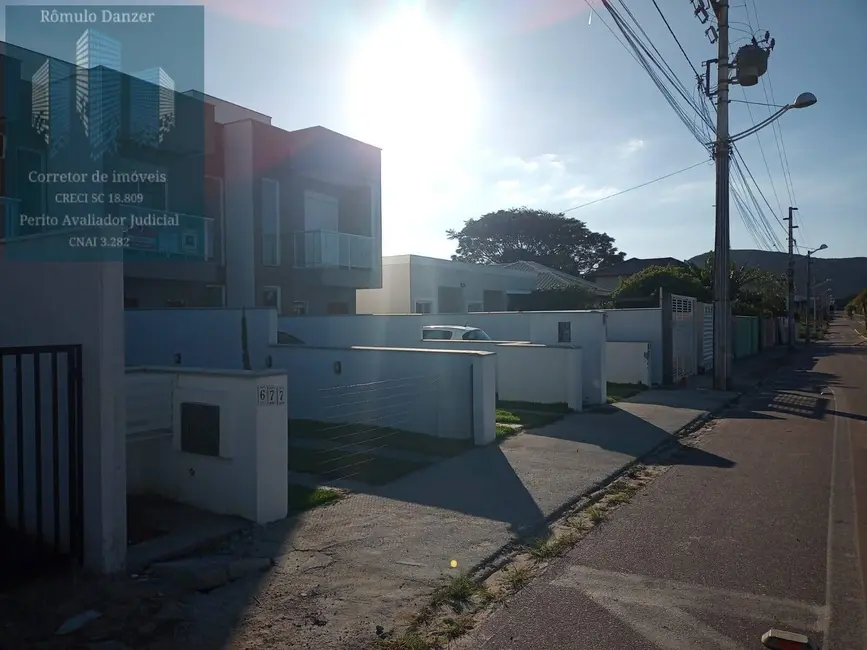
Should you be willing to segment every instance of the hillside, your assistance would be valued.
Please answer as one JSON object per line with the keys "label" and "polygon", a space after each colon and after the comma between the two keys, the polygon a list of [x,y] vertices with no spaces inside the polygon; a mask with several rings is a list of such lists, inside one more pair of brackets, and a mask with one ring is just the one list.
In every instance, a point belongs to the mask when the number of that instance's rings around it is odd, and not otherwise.
{"label": "hillside", "polygon": [[[847,299],[867,287],[867,257],[833,258],[816,256],[813,263],[813,275],[817,283],[830,278],[828,283],[821,286],[822,291],[829,286],[832,290],[832,295],[838,300]],[[731,258],[735,264],[756,267],[778,274],[785,274],[789,257],[786,253],[752,250],[731,250]],[[796,294],[804,295],[806,287],[806,256],[795,255],[795,272]],[[690,258],[689,262],[701,265],[713,253],[707,253]]]}

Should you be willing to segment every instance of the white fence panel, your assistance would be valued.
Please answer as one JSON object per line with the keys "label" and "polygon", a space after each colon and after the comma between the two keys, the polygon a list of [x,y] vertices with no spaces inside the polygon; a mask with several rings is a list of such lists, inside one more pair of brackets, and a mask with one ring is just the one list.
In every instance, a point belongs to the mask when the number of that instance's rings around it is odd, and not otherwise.
{"label": "white fence panel", "polygon": [[696,374],[697,365],[696,361],[695,322],[695,315],[696,299],[672,294],[671,298],[672,354],[672,382],[677,383],[686,378]]}

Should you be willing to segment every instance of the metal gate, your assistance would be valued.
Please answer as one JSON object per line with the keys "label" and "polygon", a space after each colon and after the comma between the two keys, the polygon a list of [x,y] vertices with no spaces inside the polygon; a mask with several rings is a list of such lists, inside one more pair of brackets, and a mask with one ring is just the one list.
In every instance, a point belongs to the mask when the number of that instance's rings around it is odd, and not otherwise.
{"label": "metal gate", "polygon": [[675,384],[687,377],[694,375],[696,370],[695,309],[696,299],[672,294],[671,299],[672,315],[671,319],[672,333],[672,380]]}
{"label": "metal gate", "polygon": [[702,365],[705,370],[709,370],[713,368],[713,335],[714,327],[713,316],[714,308],[712,304],[702,304],[703,309],[702,332]]}
{"label": "metal gate", "polygon": [[70,556],[80,563],[83,555],[82,350],[80,345],[0,347],[0,510],[0,524],[13,531],[17,537],[40,552]]}

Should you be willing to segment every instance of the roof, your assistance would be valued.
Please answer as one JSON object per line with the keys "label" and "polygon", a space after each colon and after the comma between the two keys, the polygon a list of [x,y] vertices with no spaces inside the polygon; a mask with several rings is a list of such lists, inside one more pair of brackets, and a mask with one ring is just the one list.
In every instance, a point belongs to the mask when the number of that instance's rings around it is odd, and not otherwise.
{"label": "roof", "polygon": [[633,275],[653,266],[686,266],[683,261],[670,257],[663,257],[661,258],[650,258],[646,259],[636,258],[632,258],[616,265],[599,270],[593,273],[593,277],[612,277]]}
{"label": "roof", "polygon": [[449,330],[462,331],[466,332],[479,330],[481,328],[468,326],[450,325],[425,325],[422,330]]}
{"label": "roof", "polygon": [[517,262],[495,265],[506,268],[537,273],[537,281],[536,290],[545,290],[562,289],[572,287],[581,287],[597,294],[605,294],[610,293],[592,282],[533,261],[517,261]]}

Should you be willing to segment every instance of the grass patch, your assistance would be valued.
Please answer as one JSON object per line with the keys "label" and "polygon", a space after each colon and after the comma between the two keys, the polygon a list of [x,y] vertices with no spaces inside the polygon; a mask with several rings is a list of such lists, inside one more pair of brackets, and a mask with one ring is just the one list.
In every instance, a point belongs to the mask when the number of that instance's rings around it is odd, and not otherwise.
{"label": "grass patch", "polygon": [[497,401],[497,408],[506,411],[526,411],[552,413],[566,414],[572,411],[566,403],[542,403],[519,401],[504,401]]}
{"label": "grass patch", "polygon": [[290,512],[300,512],[308,510],[335,502],[341,498],[341,494],[337,491],[321,487],[313,488],[290,483],[288,491],[288,507]]}
{"label": "grass patch", "polygon": [[516,565],[503,570],[502,575],[503,582],[513,592],[520,590],[525,585],[529,582],[531,575],[531,567],[527,565],[520,566]]}
{"label": "grass patch", "polygon": [[608,403],[615,403],[632,397],[647,389],[647,385],[639,384],[607,383],[607,389]]}
{"label": "grass patch", "polygon": [[471,605],[475,596],[487,597],[487,587],[476,582],[466,574],[460,574],[451,578],[446,584],[435,590],[430,599],[430,607],[435,609],[442,606],[448,606],[457,613],[461,613]]}
{"label": "grass patch", "polygon": [[447,640],[452,641],[462,636],[471,630],[474,626],[474,620],[472,614],[465,614],[454,617],[448,617],[443,619],[442,624],[442,634]]}
{"label": "grass patch", "polygon": [[510,426],[505,424],[497,423],[495,427],[496,429],[496,440],[504,440],[519,433],[520,429],[514,426]]}
{"label": "grass patch", "polygon": [[377,640],[376,645],[377,650],[432,650],[433,646],[422,636],[414,631],[408,631],[398,637],[391,637]]}
{"label": "grass patch", "polygon": [[541,560],[550,559],[561,555],[575,543],[576,538],[573,534],[567,533],[560,534],[538,539],[529,549],[529,553],[534,559]]}
{"label": "grass patch", "polygon": [[566,412],[533,412],[516,410],[512,411],[501,409],[497,409],[496,414],[496,422],[503,424],[512,424],[519,425],[527,429],[538,428],[555,422],[564,416]]}
{"label": "grass patch", "polygon": [[366,453],[348,453],[343,450],[311,450],[299,448],[290,448],[288,466],[290,470],[299,472],[319,475],[329,480],[341,479],[349,479],[373,485],[384,485],[415,471],[426,467],[428,463],[379,457]]}
{"label": "grass patch", "polygon": [[587,508],[585,512],[590,521],[596,524],[600,523],[605,520],[606,515],[604,509],[598,506],[594,505]]}

